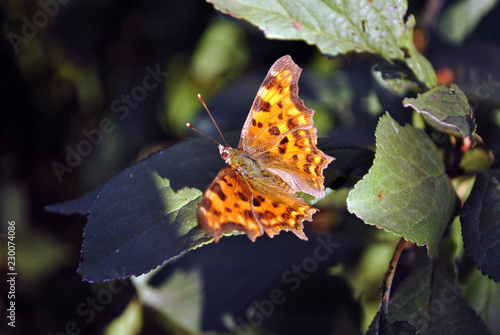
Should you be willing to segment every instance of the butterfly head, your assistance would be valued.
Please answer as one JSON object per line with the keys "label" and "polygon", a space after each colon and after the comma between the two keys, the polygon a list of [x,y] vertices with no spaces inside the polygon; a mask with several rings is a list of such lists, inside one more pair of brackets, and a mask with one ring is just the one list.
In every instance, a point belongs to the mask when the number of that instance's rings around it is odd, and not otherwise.
{"label": "butterfly head", "polygon": [[232,153],[233,149],[229,146],[225,146],[221,144],[219,144],[219,150],[221,157],[225,162],[227,165],[231,165],[232,155],[233,157]]}

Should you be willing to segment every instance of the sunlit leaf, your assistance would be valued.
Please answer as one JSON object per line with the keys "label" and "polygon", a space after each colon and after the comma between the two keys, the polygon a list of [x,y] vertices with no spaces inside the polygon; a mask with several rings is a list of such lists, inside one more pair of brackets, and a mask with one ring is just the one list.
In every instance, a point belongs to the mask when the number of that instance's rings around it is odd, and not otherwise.
{"label": "sunlit leaf", "polygon": [[477,146],[472,148],[471,148],[465,152],[460,162],[460,167],[466,171],[482,171],[486,170],[491,167],[494,162],[494,158],[491,152],[483,146]]}
{"label": "sunlit leaf", "polygon": [[103,187],[91,210],[85,230],[81,264],[78,271],[87,281],[99,281],[142,274],[162,264],[167,260],[183,252],[209,242],[212,238],[198,228],[195,213],[205,187],[224,164],[217,151],[217,146],[209,140],[202,138],[182,142],[151,155],[144,160],[122,172]]}
{"label": "sunlit leaf", "polygon": [[500,334],[500,320],[497,315],[500,315],[500,283],[495,282],[482,274],[479,270],[474,270],[463,283],[464,287],[464,296],[479,315],[480,315],[487,325],[492,334]]}
{"label": "sunlit leaf", "polygon": [[378,54],[389,60],[400,60],[406,64],[426,87],[430,88],[436,85],[436,76],[431,64],[418,52],[413,43],[413,28],[415,24],[415,18],[411,15],[404,21],[407,9],[407,2],[399,0],[384,1],[380,0],[368,1],[328,1],[324,0],[300,1],[271,1],[253,0],[249,1],[237,0],[215,0],[209,2],[213,3],[216,9],[236,17],[245,19],[258,26],[268,38],[292,40],[303,40],[310,44],[317,45],[322,53],[334,56],[350,52]]}
{"label": "sunlit leaf", "polygon": [[[196,216],[197,208],[203,192],[224,164],[218,152],[216,144],[204,138],[184,141],[155,153],[124,171],[104,185],[99,193],[91,210],[85,230],[81,264],[78,271],[87,281],[99,281],[143,274],[157,267],[178,254],[212,241],[212,237],[198,228]],[[339,165],[332,168],[332,175],[344,175],[353,169],[346,160],[351,156],[345,151],[339,161]],[[327,153],[342,146],[331,140],[322,140],[321,146],[327,146]],[[238,137],[238,131],[225,136],[230,143],[235,143]],[[357,151],[353,146],[350,151]]]}
{"label": "sunlit leaf", "polygon": [[173,320],[178,326],[189,330],[195,332],[200,330],[203,301],[203,282],[200,273],[195,270],[188,272],[178,269],[164,282],[158,287],[154,286],[138,277],[133,279],[140,300],[145,306],[152,307],[161,312],[164,316]]}
{"label": "sunlit leaf", "polygon": [[455,194],[449,178],[445,173],[444,165],[435,145],[424,132],[409,125],[402,127],[387,114],[380,119],[376,132],[376,151],[374,163],[368,174],[358,183],[350,193],[347,202],[349,212],[354,213],[368,224],[383,228],[420,245],[427,244],[429,252],[432,255],[445,228],[454,216]]}

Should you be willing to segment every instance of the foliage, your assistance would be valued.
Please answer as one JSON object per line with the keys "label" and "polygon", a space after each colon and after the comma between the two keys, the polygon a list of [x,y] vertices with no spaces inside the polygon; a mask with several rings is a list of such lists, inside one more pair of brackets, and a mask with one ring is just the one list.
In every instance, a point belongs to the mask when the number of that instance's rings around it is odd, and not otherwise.
{"label": "foliage", "polygon": [[[498,169],[491,168],[493,154],[476,132],[477,125],[467,96],[458,85],[438,85],[434,68],[413,43],[415,17],[407,12],[407,2],[386,0],[362,1],[217,1],[212,1],[216,9],[237,18],[242,18],[257,26],[269,39],[300,40],[318,47],[322,54],[331,57],[355,53],[372,55],[376,60],[373,68],[401,106],[409,107],[402,112],[413,117],[412,124],[401,125],[393,115],[398,115],[398,110],[389,110],[379,117],[375,133],[375,153],[355,144],[324,137],[319,140],[319,148],[336,159],[325,172],[325,184],[334,194],[323,199],[309,199],[328,209],[328,201],[343,191],[349,192],[342,206],[366,224],[392,233],[417,245],[406,252],[405,275],[392,293],[388,311],[381,308],[371,323],[368,333],[427,333],[468,332],[487,333],[486,316],[471,307],[456,282],[460,275],[457,264],[467,258],[457,250],[462,247],[452,233],[454,219],[459,216],[465,253],[484,276],[483,280],[495,287],[500,280],[500,175]],[[88,212],[79,272],[85,281],[96,282],[141,276],[133,279],[144,304],[153,306],[165,315],[176,318],[177,326],[194,332],[209,327],[213,322],[199,322],[201,300],[200,283],[224,282],[225,286],[220,291],[207,293],[206,299],[211,303],[217,295],[236,310],[225,310],[224,303],[214,304],[214,317],[229,330],[235,332],[284,331],[270,315],[289,321],[290,313],[282,306],[281,297],[287,298],[300,286],[315,291],[305,281],[313,277],[324,283],[325,296],[332,297],[336,289],[331,284],[348,287],[340,275],[323,276],[328,270],[338,270],[337,266],[353,267],[351,262],[366,245],[380,238],[377,230],[337,232],[324,235],[312,233],[308,246],[282,236],[248,245],[242,236],[225,237],[218,245],[212,244],[212,238],[197,226],[196,210],[205,189],[223,165],[215,144],[203,138],[185,140],[160,150],[120,173],[100,188],[79,199],[46,207],[51,211],[66,214]],[[176,291],[196,307],[195,319],[177,314],[166,306],[174,301]],[[318,316],[317,331],[323,331],[322,325],[340,324],[333,314],[338,306],[329,306],[325,308],[331,314]],[[255,253],[248,265],[263,272],[249,275],[247,266],[238,264],[238,254]],[[335,219],[334,215],[316,216],[316,221],[327,220],[326,229],[330,229]],[[227,138],[234,145],[237,141],[239,133],[231,133]],[[339,215],[343,221],[356,220],[353,216]],[[346,276],[355,276],[356,270],[346,269]],[[320,252],[334,257],[323,261]],[[203,249],[215,258],[203,258]],[[339,300],[354,303],[351,296]],[[403,99],[391,92],[405,93]],[[233,301],[236,294],[244,302]]]}

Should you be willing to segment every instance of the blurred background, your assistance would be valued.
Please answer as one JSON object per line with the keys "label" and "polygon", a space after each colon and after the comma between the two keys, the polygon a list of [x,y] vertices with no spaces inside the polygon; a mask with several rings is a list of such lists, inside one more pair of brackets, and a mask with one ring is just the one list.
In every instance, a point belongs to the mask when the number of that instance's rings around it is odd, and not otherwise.
{"label": "blurred background", "polygon": [[[263,271],[277,272],[271,282],[315,248],[303,251],[293,236],[279,235],[275,246],[265,237],[252,245],[244,235],[224,240],[216,246],[210,245],[183,256],[148,280],[168,287],[168,294],[155,304],[147,295],[146,281],[88,284],[76,273],[86,218],[82,215],[62,216],[45,211],[43,206],[82,196],[150,153],[195,134],[184,126],[187,121],[218,139],[215,129],[195,95],[202,94],[223,133],[241,128],[260,84],[271,65],[281,56],[288,54],[304,69],[300,82],[300,94],[307,106],[316,110],[315,121],[320,137],[330,137],[373,148],[375,127],[379,116],[387,109],[399,123],[409,122],[412,115],[401,106],[401,98],[386,89],[370,72],[376,60],[373,56],[350,54],[332,59],[324,58],[316,48],[299,41],[267,40],[256,27],[217,12],[212,5],[200,0],[153,1],[7,0],[1,6],[2,42],[0,46],[0,136],[1,255],[2,279],[5,273],[5,233],[8,220],[16,221],[16,249],[17,267],[16,298],[17,316],[15,333],[22,334],[122,334],[182,334],[233,329],[248,306],[269,296],[272,285],[265,281],[262,288],[240,299],[245,281],[231,290],[214,273],[240,273],[250,268],[255,269],[248,281],[258,281]],[[266,327],[279,333],[287,332],[283,325],[294,325],[288,333],[316,329],[316,333],[356,333],[367,327],[377,308],[377,290],[397,239],[365,225],[345,213],[345,190],[322,201],[322,213],[307,229],[314,236],[327,236],[334,231],[338,241],[348,246],[339,257],[321,265],[325,270],[315,276],[280,311],[265,321]],[[479,133],[495,154],[499,153],[500,95],[500,27],[498,6],[487,9],[470,31],[456,33],[459,19],[448,12],[457,1],[410,1],[409,12],[416,14],[418,25],[414,41],[433,64],[442,83],[455,82],[467,93],[479,124]],[[7,283],[0,281],[1,326],[7,333],[13,330],[5,324]],[[337,276],[338,272],[354,273],[363,267],[364,275],[357,282],[347,284],[346,276]],[[310,297],[325,297],[324,287],[335,287],[329,303],[319,303]],[[193,298],[184,310],[173,302],[180,299],[174,293]],[[286,256],[277,246],[304,252]],[[373,301],[369,311],[359,306],[363,299]],[[218,261],[230,251],[234,254],[222,265]],[[296,315],[306,316],[307,321],[295,325]],[[288,257],[282,268],[275,266],[281,259]],[[207,287],[202,298],[199,287]]]}

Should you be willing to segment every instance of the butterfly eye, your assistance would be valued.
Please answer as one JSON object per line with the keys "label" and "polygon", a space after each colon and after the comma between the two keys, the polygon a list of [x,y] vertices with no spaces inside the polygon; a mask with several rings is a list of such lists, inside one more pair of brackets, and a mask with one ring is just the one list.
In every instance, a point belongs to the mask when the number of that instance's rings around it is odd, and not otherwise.
{"label": "butterfly eye", "polygon": [[223,151],[221,154],[221,156],[223,160],[227,160],[228,159],[230,155],[227,151]]}

